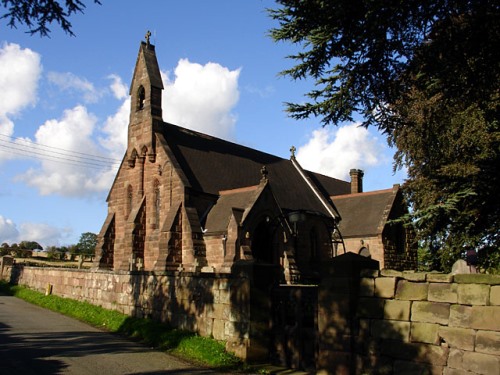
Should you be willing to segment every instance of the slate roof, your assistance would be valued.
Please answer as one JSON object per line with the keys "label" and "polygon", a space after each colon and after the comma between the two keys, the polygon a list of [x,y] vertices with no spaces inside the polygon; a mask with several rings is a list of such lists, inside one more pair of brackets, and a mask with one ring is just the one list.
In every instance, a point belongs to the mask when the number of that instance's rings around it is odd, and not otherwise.
{"label": "slate roof", "polygon": [[362,193],[350,194],[332,197],[336,207],[342,217],[339,227],[341,233],[344,238],[364,236],[371,236],[380,234],[383,228],[386,223],[389,212],[393,205],[396,195],[400,188],[396,184],[393,188],[389,189]]}
{"label": "slate roof", "polygon": [[234,211],[234,209],[241,211],[241,215],[238,215],[240,220],[243,216],[243,212],[251,207],[259,195],[262,190],[259,186],[252,186],[252,187],[230,191],[222,192],[217,202],[210,211],[207,218],[205,229],[209,232],[218,232],[227,230],[230,218]]}
{"label": "slate roof", "polygon": [[[330,216],[327,210],[309,187],[290,160],[285,159],[214,137],[167,123],[162,123],[157,129],[164,137],[169,147],[186,176],[192,188],[198,191],[218,195],[221,190],[228,190],[257,185],[261,178],[261,168],[265,165],[268,171],[269,184],[279,204],[283,210],[308,210]],[[348,192],[350,188],[350,183],[310,172],[306,172],[324,194],[327,199],[331,195]]]}

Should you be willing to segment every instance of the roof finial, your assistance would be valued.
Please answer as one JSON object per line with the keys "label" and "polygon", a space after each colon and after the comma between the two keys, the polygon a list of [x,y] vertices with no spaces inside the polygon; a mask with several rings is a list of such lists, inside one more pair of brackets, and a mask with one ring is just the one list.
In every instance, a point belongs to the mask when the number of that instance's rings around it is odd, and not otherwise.
{"label": "roof finial", "polygon": [[290,149],[291,155],[291,159],[294,159],[295,158],[295,154],[296,150],[295,146],[292,145]]}
{"label": "roof finial", "polygon": [[145,36],[146,42],[149,47],[150,43],[151,32],[148,30]]}
{"label": "roof finial", "polygon": [[261,179],[261,181],[266,181],[268,179],[267,174],[268,176],[268,172],[266,167],[265,165],[263,166],[262,167],[260,171],[262,176]]}

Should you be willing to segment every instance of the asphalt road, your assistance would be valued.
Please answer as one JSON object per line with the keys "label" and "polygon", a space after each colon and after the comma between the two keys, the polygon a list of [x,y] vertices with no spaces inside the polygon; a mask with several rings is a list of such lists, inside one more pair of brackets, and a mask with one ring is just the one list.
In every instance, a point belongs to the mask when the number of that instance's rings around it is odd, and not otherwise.
{"label": "asphalt road", "polygon": [[15,375],[34,374],[38,375],[67,374],[76,375],[173,374],[216,374],[209,370],[201,369],[162,352],[156,351],[118,336],[101,331],[78,321],[39,307],[32,305],[14,297],[0,295],[0,375]]}

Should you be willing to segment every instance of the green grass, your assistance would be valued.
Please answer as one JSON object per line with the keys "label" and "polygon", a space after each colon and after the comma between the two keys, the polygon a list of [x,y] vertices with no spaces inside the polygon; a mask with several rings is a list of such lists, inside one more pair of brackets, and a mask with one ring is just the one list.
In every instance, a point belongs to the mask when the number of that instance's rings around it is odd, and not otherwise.
{"label": "green grass", "polygon": [[241,368],[242,362],[231,353],[226,352],[224,343],[208,338],[199,336],[190,332],[173,329],[167,325],[148,319],[142,319],[131,317],[113,310],[108,310],[88,303],[52,295],[46,296],[42,293],[19,286],[12,286],[0,280],[0,292],[18,297],[26,301],[77,319],[98,328],[117,333],[139,340],[149,346],[155,347],[194,362],[201,365],[219,369],[234,369]]}

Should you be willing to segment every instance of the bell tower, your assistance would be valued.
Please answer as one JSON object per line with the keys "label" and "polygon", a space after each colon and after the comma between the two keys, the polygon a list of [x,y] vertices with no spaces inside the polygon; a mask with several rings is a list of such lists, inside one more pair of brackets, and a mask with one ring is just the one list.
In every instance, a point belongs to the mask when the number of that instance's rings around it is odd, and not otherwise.
{"label": "bell tower", "polygon": [[156,154],[154,136],[155,123],[162,123],[162,111],[161,100],[163,85],[155,51],[155,46],[150,43],[151,32],[147,31],[146,40],[141,42],[130,88],[131,103],[128,136],[127,158],[130,166],[134,166],[137,158],[147,158],[151,162],[155,162]]}

